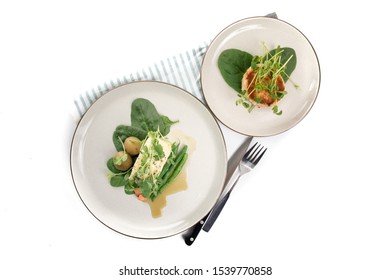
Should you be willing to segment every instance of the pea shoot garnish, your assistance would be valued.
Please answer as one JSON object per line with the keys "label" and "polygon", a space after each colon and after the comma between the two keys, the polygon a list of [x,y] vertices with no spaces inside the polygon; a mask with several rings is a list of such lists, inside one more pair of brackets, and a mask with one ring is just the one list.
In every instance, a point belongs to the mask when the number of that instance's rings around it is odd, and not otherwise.
{"label": "pea shoot garnish", "polygon": [[[281,115],[282,111],[276,105],[287,93],[285,84],[289,79],[296,66],[297,60],[295,51],[291,48],[278,46],[274,49],[268,50],[263,42],[263,55],[259,55],[253,56],[246,52],[236,49],[228,49],[223,51],[219,57],[218,62],[218,66],[225,81],[237,92],[238,98],[236,101],[236,106],[242,106],[250,112],[257,107],[270,107],[276,115]],[[292,82],[296,89],[298,85]]]}

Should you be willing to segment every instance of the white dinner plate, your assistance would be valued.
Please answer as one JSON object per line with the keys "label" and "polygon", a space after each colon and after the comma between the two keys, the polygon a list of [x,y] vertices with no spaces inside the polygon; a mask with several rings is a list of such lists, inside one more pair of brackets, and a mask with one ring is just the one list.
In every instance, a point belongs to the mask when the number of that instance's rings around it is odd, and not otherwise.
{"label": "white dinner plate", "polygon": [[[217,200],[222,190],[226,174],[227,159],[225,142],[218,123],[204,104],[187,92],[177,87],[165,83],[150,81],[144,81],[127,84],[112,90],[98,99],[83,116],[75,131],[71,148],[71,170],[74,183],[81,200],[92,214],[102,223],[112,229],[125,235],[140,238],[161,238],[177,234],[191,227],[208,213]],[[111,187],[107,178],[108,170],[105,163],[116,151],[112,141],[112,135],[116,127],[121,124],[130,125],[130,118],[131,104],[133,100],[140,97],[145,98],[152,102],[159,113],[179,122],[171,127],[171,133],[180,137],[183,144],[190,138],[192,149],[185,167],[187,174],[187,189],[168,196],[166,205],[162,210],[162,215],[158,218],[153,218],[148,204],[137,200],[136,195],[126,195],[122,187]]]}
{"label": "white dinner plate", "polygon": [[[281,133],[291,128],[301,121],[311,109],[316,99],[320,85],[320,67],[316,53],[308,39],[295,27],[281,20],[267,17],[254,17],[241,20],[232,24],[219,33],[211,43],[204,57],[201,72],[201,81],[206,102],[217,118],[229,128],[242,134],[254,136],[269,136]],[[296,89],[289,80],[286,84],[286,89],[288,93],[277,105],[284,112],[279,116],[273,113],[271,108],[255,108],[250,114],[244,107],[236,105],[237,93],[224,80],[218,68],[218,58],[222,51],[233,48],[248,52],[253,55],[263,55],[263,42],[269,50],[279,46],[293,48],[297,56],[297,65],[291,76],[291,80],[298,84],[300,89]]]}

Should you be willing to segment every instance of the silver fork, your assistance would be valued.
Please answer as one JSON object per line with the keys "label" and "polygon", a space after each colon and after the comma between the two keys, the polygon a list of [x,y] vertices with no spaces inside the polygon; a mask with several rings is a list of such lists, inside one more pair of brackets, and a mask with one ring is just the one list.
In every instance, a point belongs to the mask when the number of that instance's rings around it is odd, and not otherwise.
{"label": "silver fork", "polygon": [[263,156],[267,149],[267,148],[262,147],[256,142],[246,153],[241,160],[239,166],[239,172],[238,176],[234,179],[233,184],[228,190],[226,194],[219,200],[213,208],[212,211],[203,226],[202,229],[207,232],[209,231],[218,217],[220,213],[224,207],[232,191],[236,185],[241,176],[245,175],[252,170],[258,163]]}

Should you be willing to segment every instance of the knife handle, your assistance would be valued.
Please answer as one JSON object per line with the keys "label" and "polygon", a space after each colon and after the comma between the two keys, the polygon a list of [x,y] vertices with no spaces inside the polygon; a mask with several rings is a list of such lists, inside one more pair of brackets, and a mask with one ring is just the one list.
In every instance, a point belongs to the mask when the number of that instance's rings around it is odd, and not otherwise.
{"label": "knife handle", "polygon": [[204,231],[209,232],[209,231],[215,222],[225,205],[230,196],[230,193],[232,192],[228,192],[217,204],[213,209],[207,220],[208,221],[204,224],[203,229]]}
{"label": "knife handle", "polygon": [[202,228],[210,213],[207,214],[207,215],[196,224],[192,227],[190,232],[184,236],[185,243],[189,246],[191,246],[194,242],[195,240]]}

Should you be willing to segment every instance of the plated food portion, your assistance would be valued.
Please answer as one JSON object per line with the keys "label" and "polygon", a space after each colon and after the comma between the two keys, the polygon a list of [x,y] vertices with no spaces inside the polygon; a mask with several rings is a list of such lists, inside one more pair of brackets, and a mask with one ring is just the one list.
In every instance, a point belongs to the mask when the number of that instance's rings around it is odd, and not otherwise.
{"label": "plated food portion", "polygon": [[241,20],[230,25],[220,32],[211,43],[204,57],[201,70],[201,82],[206,102],[217,118],[228,127],[239,133],[252,136],[269,136],[281,133],[291,128],[300,122],[310,110],[316,99],[320,84],[320,69],[317,56],[311,44],[301,32],[290,24],[278,19],[266,17],[254,17]]}
{"label": "plated food portion", "polygon": [[[277,115],[281,115],[282,111],[278,109],[277,103],[287,94],[285,83],[288,81],[297,64],[297,58],[294,49],[290,48],[282,48],[278,45],[276,49],[270,50],[263,43],[263,55],[258,55],[254,56],[244,51],[236,49],[229,49],[225,50],[219,55],[218,62],[218,67],[222,76],[228,85],[232,87],[238,94],[238,98],[235,105],[241,105],[250,112],[256,107],[271,107],[273,112]],[[298,88],[298,85],[294,84],[295,88]]]}
{"label": "plated food portion", "polygon": [[220,127],[208,108],[192,95],[182,89],[165,83],[152,81],[143,81],[126,84],[108,92],[98,99],[83,116],[75,131],[71,147],[71,171],[76,190],[87,209],[103,224],[117,232],[128,236],[140,238],[161,238],[180,233],[195,224],[208,213],[220,196],[226,175],[227,155],[225,143]]}
{"label": "plated food portion", "polygon": [[[126,194],[131,195],[135,195],[140,201],[149,203],[152,208],[156,208],[153,203],[162,192],[171,185],[171,184],[181,172],[188,158],[188,146],[184,143],[180,143],[180,139],[170,139],[168,136],[171,126],[180,120],[172,121],[166,116],[159,114],[153,103],[146,99],[142,98],[137,98],[132,102],[131,109],[131,119],[128,124],[124,124],[118,125],[113,133],[112,139],[116,152],[113,156],[108,159],[107,166],[110,171],[108,178],[112,187],[123,187]],[[152,217],[160,217],[161,213],[161,208],[156,215],[156,211],[152,211]]]}

